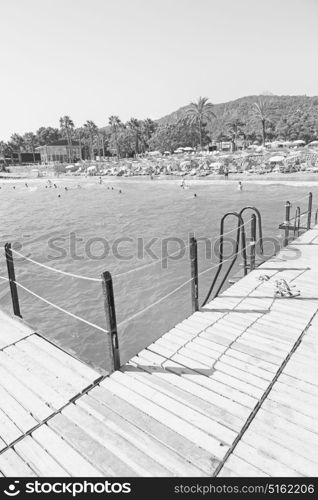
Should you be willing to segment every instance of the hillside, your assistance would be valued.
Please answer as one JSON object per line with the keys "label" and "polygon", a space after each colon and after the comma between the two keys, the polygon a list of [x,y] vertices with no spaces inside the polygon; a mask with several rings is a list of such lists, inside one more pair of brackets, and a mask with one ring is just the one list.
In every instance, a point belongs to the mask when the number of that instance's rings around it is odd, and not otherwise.
{"label": "hillside", "polygon": [[[261,132],[260,123],[253,110],[253,103],[262,100],[266,105],[267,124],[266,126],[268,139],[279,136],[288,139],[302,139],[309,140],[318,133],[318,96],[309,97],[307,96],[289,96],[263,95],[261,96],[248,96],[224,103],[214,104],[214,111],[217,117],[209,126],[211,136],[215,138],[222,134],[227,135],[227,123],[231,122],[233,119],[238,118],[245,123],[244,132],[248,135],[258,134]],[[159,125],[170,124],[181,118],[185,117],[188,106],[184,106],[176,111],[158,120]]]}

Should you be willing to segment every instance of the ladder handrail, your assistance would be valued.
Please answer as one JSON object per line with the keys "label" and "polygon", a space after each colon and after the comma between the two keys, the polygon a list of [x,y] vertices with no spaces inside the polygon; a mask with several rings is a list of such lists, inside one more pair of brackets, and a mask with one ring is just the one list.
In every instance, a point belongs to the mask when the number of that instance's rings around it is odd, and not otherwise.
{"label": "ladder handrail", "polygon": [[219,264],[215,275],[205,299],[201,307],[203,307],[207,302],[213,290],[222,268],[224,259],[223,255],[224,229],[224,223],[227,217],[232,216],[236,217],[238,221],[236,235],[235,250],[234,254],[233,259],[225,275],[214,296],[215,297],[217,296],[221,289],[237,259],[239,251],[240,238],[242,241],[242,250],[244,265],[244,274],[247,274],[247,266],[246,243],[246,239],[245,235],[244,222],[242,216],[237,212],[227,212],[222,218],[220,224],[220,236],[219,259]]}

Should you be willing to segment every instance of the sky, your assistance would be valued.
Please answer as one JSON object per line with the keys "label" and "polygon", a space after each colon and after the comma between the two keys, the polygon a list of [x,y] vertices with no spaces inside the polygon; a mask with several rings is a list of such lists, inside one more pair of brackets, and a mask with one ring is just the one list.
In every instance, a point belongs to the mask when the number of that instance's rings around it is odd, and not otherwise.
{"label": "sky", "polygon": [[41,126],[59,126],[59,116],[70,115],[76,126],[80,126],[87,120],[93,120],[99,126],[106,126],[109,115],[116,114],[124,121],[132,117],[157,119],[205,95],[215,104],[248,95],[257,95],[267,91],[281,95],[318,95],[317,51],[318,47],[318,0],[0,0],[1,27],[0,32],[0,140],[8,140],[12,134],[35,131]]}

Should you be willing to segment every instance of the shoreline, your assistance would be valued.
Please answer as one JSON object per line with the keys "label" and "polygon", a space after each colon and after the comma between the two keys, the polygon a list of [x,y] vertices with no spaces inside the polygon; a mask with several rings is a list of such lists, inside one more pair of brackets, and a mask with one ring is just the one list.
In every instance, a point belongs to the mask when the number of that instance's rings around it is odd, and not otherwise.
{"label": "shoreline", "polygon": [[[307,186],[318,185],[318,175],[301,173],[303,174],[295,176],[295,174],[280,176],[276,177],[272,176],[265,177],[264,175],[243,176],[238,174],[233,174],[230,178],[226,180],[222,178],[208,177],[198,179],[182,177],[170,176],[162,178],[156,178],[151,180],[149,176],[115,177],[117,176],[102,176],[103,184],[109,183],[132,182],[139,182],[148,183],[152,185],[167,183],[174,185],[180,185],[183,178],[188,186],[211,185],[219,185],[221,186],[237,184],[239,180],[244,184],[273,185]],[[99,186],[99,176],[82,177],[64,176],[58,177],[44,177],[40,178],[26,177],[0,177],[0,185],[29,183],[28,184],[39,185],[46,184],[49,179],[54,183],[58,184],[62,183],[73,184],[75,183],[80,184],[93,183]]]}

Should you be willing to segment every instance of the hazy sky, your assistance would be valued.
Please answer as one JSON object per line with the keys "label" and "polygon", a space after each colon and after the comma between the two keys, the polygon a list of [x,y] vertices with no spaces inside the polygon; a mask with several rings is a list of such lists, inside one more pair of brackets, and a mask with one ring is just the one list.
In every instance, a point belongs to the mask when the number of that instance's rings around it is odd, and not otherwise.
{"label": "hazy sky", "polygon": [[268,91],[278,94],[318,95],[318,73],[317,60],[318,38],[318,0],[0,0],[1,27],[0,32],[1,69],[0,78],[0,139],[7,140],[13,132],[34,131],[42,125],[58,126],[59,117],[67,113],[78,127],[88,119],[94,120],[98,126],[104,126],[110,114],[118,114],[124,121],[132,117],[143,118],[158,118],[175,110],[201,95],[209,97],[214,103],[227,101],[246,95]]}

